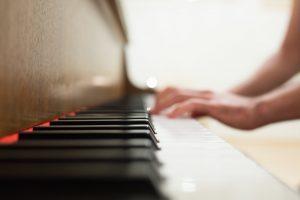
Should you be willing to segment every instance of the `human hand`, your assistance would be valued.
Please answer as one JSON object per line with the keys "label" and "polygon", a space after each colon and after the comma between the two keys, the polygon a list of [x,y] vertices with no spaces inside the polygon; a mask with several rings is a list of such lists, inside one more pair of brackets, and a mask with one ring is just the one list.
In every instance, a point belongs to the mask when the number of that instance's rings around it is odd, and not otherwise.
{"label": "human hand", "polygon": [[253,129],[261,125],[262,125],[262,120],[259,115],[258,108],[258,102],[256,98],[250,98],[237,95],[230,93],[220,93],[208,90],[202,91],[189,90],[174,88],[167,88],[157,94],[155,106],[150,113],[157,114],[166,109],[170,108],[167,114],[168,117],[172,118],[176,118],[187,114],[193,117],[197,117],[201,116],[206,115],[210,116],[228,125],[236,128],[245,129]]}
{"label": "human hand", "polygon": [[212,92],[208,90],[202,90],[200,91],[187,89],[183,89],[172,87],[168,87],[163,90],[158,92],[157,92],[154,106],[151,110],[152,115],[153,114],[158,114],[175,104],[185,101],[189,99],[194,98],[210,99],[212,94]]}

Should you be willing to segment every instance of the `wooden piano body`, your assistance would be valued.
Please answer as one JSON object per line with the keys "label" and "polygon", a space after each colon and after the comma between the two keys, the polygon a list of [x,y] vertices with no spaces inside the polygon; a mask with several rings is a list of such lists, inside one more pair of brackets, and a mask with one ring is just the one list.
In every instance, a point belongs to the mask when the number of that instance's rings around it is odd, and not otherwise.
{"label": "wooden piano body", "polygon": [[85,106],[93,105],[119,97],[124,94],[126,86],[124,51],[126,40],[125,30],[120,17],[118,2],[110,0],[53,0],[49,1],[27,0],[22,1],[0,0],[0,7],[0,136],[14,133],[58,116],[75,110]]}

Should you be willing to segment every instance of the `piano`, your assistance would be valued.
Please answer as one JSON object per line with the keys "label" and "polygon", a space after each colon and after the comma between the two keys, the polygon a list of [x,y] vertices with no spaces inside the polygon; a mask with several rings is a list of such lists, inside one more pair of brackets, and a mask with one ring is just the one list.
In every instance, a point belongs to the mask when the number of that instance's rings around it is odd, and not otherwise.
{"label": "piano", "polygon": [[147,111],[153,100],[153,90],[136,88],[131,82],[127,72],[125,46],[130,43],[120,2],[116,0],[27,0],[20,1],[1,0],[0,5],[0,171],[0,194],[2,199],[64,199],[81,200],[85,199],[156,200],[168,199],[173,200],[204,199],[208,200],[267,199],[277,200],[281,199],[292,200],[300,198],[297,192],[293,191],[237,150],[192,119],[181,119],[171,120],[161,116],[151,116]]}

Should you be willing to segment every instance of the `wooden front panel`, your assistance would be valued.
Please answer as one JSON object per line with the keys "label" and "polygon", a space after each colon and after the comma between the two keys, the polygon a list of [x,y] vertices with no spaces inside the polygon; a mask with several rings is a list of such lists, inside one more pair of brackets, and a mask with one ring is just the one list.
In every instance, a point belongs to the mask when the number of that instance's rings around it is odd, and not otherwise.
{"label": "wooden front panel", "polygon": [[0,0],[0,136],[8,134],[52,118],[65,112],[71,111],[80,107],[99,103],[121,95],[123,70],[123,54],[124,38],[120,27],[112,8],[108,1],[101,0]]}

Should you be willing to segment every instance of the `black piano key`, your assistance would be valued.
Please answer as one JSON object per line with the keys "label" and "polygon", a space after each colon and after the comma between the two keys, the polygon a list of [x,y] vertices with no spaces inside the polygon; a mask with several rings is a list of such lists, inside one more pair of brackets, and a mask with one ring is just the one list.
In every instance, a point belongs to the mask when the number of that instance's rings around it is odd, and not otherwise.
{"label": "black piano key", "polygon": [[145,108],[140,105],[104,105],[100,106],[92,107],[88,108],[88,110],[115,110],[117,109],[122,110],[136,110],[141,111],[139,110],[146,111],[146,108]]}
{"label": "black piano key", "polygon": [[148,119],[60,119],[62,120],[58,120],[50,122],[50,125],[56,125],[54,126],[65,125],[149,125],[153,132],[155,132],[153,125],[150,123]]}
{"label": "black piano key", "polygon": [[157,142],[159,142],[155,136],[148,130],[71,130],[63,130],[65,129],[57,130],[53,129],[49,129],[47,130],[39,130],[28,133],[29,132],[20,132],[19,137],[20,140],[34,140],[49,139],[53,139],[57,140],[58,139],[150,139],[157,150],[159,148],[157,144]]}
{"label": "black piano key", "polygon": [[65,125],[39,126],[33,127],[33,130],[149,130],[151,134],[156,134],[152,127],[148,125],[144,124],[140,124],[138,125]]}
{"label": "black piano key", "polygon": [[51,120],[50,125],[138,125],[140,124],[145,125],[149,125],[149,121],[146,119],[59,119],[61,120],[52,121]]}
{"label": "black piano key", "polygon": [[112,139],[100,140],[94,139],[72,140],[63,140],[59,139],[61,140],[21,140],[14,144],[1,144],[0,146],[0,150],[4,148],[7,149],[21,149],[25,148],[29,149],[33,149],[52,148],[56,149],[77,148],[96,148],[100,149],[102,148],[106,149],[121,148],[127,149],[134,148],[142,148],[153,149],[154,147],[152,142],[148,139]]}
{"label": "black piano key", "polygon": [[132,149],[121,149],[123,148],[115,149],[108,149],[88,148],[90,149],[82,148],[54,149],[53,148],[49,149],[44,148],[39,150],[26,148],[20,149],[8,149],[2,147],[0,150],[0,165],[4,162],[57,162],[73,162],[77,161],[96,162],[133,162],[137,161],[144,162],[151,162],[157,165],[158,163],[153,150],[149,149],[138,149],[140,148]]}
{"label": "black piano key", "polygon": [[145,110],[141,110],[137,109],[138,110],[134,109],[136,110],[128,109],[101,109],[97,110],[87,110],[76,112],[79,114],[106,114],[104,113],[111,114],[145,114],[146,112]]}
{"label": "black piano key", "polygon": [[123,194],[148,194],[160,196],[161,194],[159,188],[161,178],[157,171],[156,167],[146,162],[133,162],[129,163],[123,162],[119,163],[101,162],[77,162],[76,164],[68,162],[60,162],[56,163],[52,162],[22,162],[18,163],[12,162],[3,162],[0,166],[0,181],[5,184],[1,184],[1,195],[13,195],[13,193],[9,193],[9,191],[17,191],[19,195],[23,194],[23,195],[32,197],[33,194],[52,195],[52,197],[66,197],[80,195],[85,195],[85,197],[91,197],[95,195],[99,198],[101,198],[106,194],[112,196],[116,193],[121,195],[121,200]]}
{"label": "black piano key", "polygon": [[120,125],[114,125],[116,124],[108,125],[59,125],[43,126],[39,126],[33,127],[34,132],[35,131],[38,130],[40,131],[51,130],[119,130],[127,130],[131,131],[138,130],[143,130],[150,131],[150,134],[156,134],[155,130],[152,128],[151,123],[149,124],[132,124],[124,125],[126,124]]}
{"label": "black piano key", "polygon": [[148,125],[63,125],[57,126],[51,125],[53,126],[37,126],[33,127],[33,130],[150,130],[150,126]]}
{"label": "black piano key", "polygon": [[74,116],[69,116],[58,118],[61,119],[150,119],[149,115],[145,114],[137,115],[139,114],[134,115],[126,114],[127,115],[117,114],[83,114]]}

